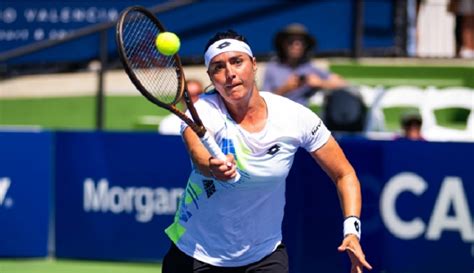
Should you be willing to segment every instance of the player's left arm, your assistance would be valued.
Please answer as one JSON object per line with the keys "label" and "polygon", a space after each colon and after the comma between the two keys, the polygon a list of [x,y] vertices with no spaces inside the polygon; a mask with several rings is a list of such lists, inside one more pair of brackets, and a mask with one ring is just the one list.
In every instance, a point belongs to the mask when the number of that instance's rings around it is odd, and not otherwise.
{"label": "player's left arm", "polygon": [[[315,151],[311,152],[312,156],[328,175],[336,185],[337,190],[344,218],[351,216],[360,217],[361,207],[361,194],[360,185],[354,169],[347,159],[345,155],[335,139],[331,136],[327,142],[320,148]],[[352,266],[351,272],[362,272],[363,267],[370,269],[372,268],[366,260],[358,238],[355,234],[348,234],[344,239],[338,250],[347,252],[351,260]]]}

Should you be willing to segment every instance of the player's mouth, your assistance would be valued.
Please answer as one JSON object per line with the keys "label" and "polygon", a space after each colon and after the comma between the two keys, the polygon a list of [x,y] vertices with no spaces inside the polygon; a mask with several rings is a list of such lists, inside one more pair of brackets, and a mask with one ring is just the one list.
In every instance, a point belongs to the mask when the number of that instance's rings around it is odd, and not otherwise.
{"label": "player's mouth", "polygon": [[229,92],[235,91],[236,88],[242,85],[243,84],[239,82],[239,83],[226,84],[225,87],[225,89]]}

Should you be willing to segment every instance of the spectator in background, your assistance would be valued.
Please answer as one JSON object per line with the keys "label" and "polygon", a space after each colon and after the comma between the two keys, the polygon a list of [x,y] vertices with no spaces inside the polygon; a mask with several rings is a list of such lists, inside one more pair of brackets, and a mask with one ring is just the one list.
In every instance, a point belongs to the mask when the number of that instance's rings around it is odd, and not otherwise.
{"label": "spectator in background", "polygon": [[422,119],[420,115],[417,113],[416,113],[411,112],[407,113],[402,116],[401,121],[402,135],[398,137],[397,138],[397,139],[406,140],[423,141],[425,140],[421,132],[422,123]]}
{"label": "spectator in background", "polygon": [[[182,120],[174,114],[169,114],[160,122],[158,130],[159,134],[170,135],[180,135],[181,125]],[[198,100],[200,95],[205,91],[201,82],[195,79],[190,79],[186,81],[188,93],[192,102],[194,103]],[[181,104],[184,109],[182,110],[186,110],[186,105],[183,100]]]}
{"label": "spectator in background", "polygon": [[448,6],[448,10],[454,14],[456,18],[456,23],[459,28],[460,42],[458,55],[462,58],[474,58],[474,0],[450,0]]}
{"label": "spectator in background", "polygon": [[277,56],[268,63],[264,75],[262,90],[270,91],[276,94],[284,96],[308,107],[309,99],[317,90],[324,89],[337,89],[347,86],[345,82],[340,76],[321,69],[315,66],[311,63],[312,52],[316,46],[316,39],[309,34],[304,25],[294,23],[287,26],[278,32],[274,38],[274,45]]}

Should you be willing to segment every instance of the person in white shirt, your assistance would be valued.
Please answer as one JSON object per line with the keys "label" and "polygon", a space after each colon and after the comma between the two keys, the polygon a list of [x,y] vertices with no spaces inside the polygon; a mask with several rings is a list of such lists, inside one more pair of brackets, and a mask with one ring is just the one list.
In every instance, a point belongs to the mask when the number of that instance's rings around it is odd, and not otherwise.
{"label": "person in white shirt", "polygon": [[[288,273],[288,255],[282,241],[282,224],[285,201],[285,182],[298,147],[306,149],[333,180],[338,191],[344,216],[343,237],[339,250],[347,252],[352,263],[352,272],[361,272],[364,267],[372,269],[366,260],[360,244],[360,227],[361,195],[359,182],[354,170],[334,138],[319,117],[306,107],[281,96],[258,90],[255,81],[257,63],[245,38],[233,31],[218,32],[207,44],[204,57],[208,75],[215,89],[213,93],[204,95],[196,102],[195,107],[205,125],[227,156],[227,162],[211,156],[192,129],[183,123],[183,138],[193,163],[192,171],[173,223],[164,231],[173,243],[163,260],[162,273],[228,272],[237,273],[264,272]],[[238,181],[232,181],[238,172],[242,175]]]}
{"label": "person in white shirt", "polygon": [[[158,129],[158,133],[165,135],[181,135],[181,122],[183,121],[174,114],[170,114],[161,120]],[[186,82],[186,87],[191,100],[194,104],[198,100],[200,95],[204,92],[203,84],[199,80],[195,79],[188,79]],[[181,103],[182,107],[185,108],[185,103]]]}

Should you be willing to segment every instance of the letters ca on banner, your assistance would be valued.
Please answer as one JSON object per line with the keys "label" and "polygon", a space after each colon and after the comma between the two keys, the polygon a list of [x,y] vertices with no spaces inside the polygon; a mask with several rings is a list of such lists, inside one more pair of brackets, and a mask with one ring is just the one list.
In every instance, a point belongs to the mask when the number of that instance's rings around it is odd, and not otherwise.
{"label": "letters ca on banner", "polygon": [[474,243],[474,231],[472,215],[469,206],[467,195],[460,177],[450,176],[445,177],[441,184],[438,194],[432,207],[431,214],[427,223],[420,217],[415,217],[408,220],[400,216],[400,212],[396,210],[397,204],[399,197],[402,193],[411,193],[414,198],[418,198],[427,190],[430,185],[421,177],[415,173],[405,172],[396,175],[389,180],[385,186],[380,197],[380,209],[382,219],[386,227],[395,237],[406,240],[416,239],[422,236],[427,240],[437,241],[441,239],[443,232],[447,231],[454,232],[458,232],[463,242],[468,243]]}

